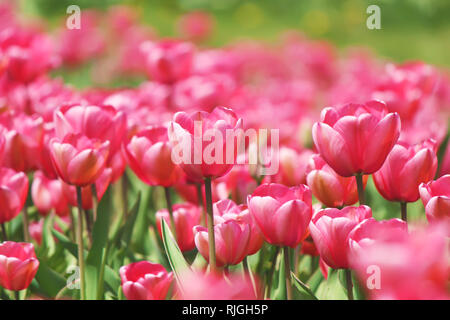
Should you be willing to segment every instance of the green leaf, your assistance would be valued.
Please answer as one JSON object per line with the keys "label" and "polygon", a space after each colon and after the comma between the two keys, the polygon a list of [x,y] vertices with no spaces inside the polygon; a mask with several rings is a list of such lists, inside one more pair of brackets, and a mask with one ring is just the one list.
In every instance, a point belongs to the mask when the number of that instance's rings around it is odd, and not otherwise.
{"label": "green leaf", "polygon": [[97,210],[97,217],[93,227],[92,236],[92,244],[86,260],[86,298],[90,300],[96,299],[102,265],[104,250],[107,244],[111,213],[110,198],[110,192],[107,192],[99,203]]}
{"label": "green leaf", "polygon": [[77,259],[78,257],[77,245],[69,240],[67,237],[56,230],[54,229],[51,230],[51,231],[54,236],[59,240],[58,244],[60,244],[73,256]]}
{"label": "green leaf", "polygon": [[183,280],[181,276],[183,272],[190,270],[190,267],[186,261],[173,236],[167,224],[163,218],[161,225],[163,242],[167,257],[168,257],[169,263],[173,271],[181,290],[184,290],[185,286],[183,284]]}
{"label": "green leaf", "polygon": [[280,263],[278,271],[278,286],[273,297],[274,300],[285,300],[287,299],[286,292],[285,269],[284,256],[284,250],[280,250]]}
{"label": "green leaf", "polygon": [[39,268],[36,274],[35,278],[39,285],[38,289],[49,297],[54,297],[66,284],[66,279],[62,276],[48,267],[44,261],[40,261]]}
{"label": "green leaf", "polygon": [[339,280],[339,270],[329,268],[328,278],[327,281],[322,281],[317,290],[315,294],[318,299],[323,300],[347,300],[346,292],[342,286]]}
{"label": "green leaf", "polygon": [[302,298],[303,298],[306,300],[318,300],[310,288],[299,279],[297,278],[293,272],[291,272],[291,277],[293,281],[292,282],[299,292]]}

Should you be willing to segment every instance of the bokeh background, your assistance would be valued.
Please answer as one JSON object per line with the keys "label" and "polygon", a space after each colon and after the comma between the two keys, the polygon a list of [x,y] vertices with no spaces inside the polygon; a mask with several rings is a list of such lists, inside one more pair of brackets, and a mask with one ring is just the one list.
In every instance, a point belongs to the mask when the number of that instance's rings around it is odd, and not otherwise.
{"label": "bokeh background", "polygon": [[[123,1],[112,0],[19,0],[21,10],[30,21],[35,17],[44,18],[50,29],[61,26],[67,16],[66,10],[69,5],[76,4],[80,6],[81,10],[93,8],[106,13],[112,6],[128,5],[134,8],[141,22],[151,27],[159,37],[178,36],[176,23],[183,14],[191,11],[200,10],[208,12],[214,19],[214,32],[202,45],[221,46],[243,39],[255,39],[271,43],[279,41],[280,35],[287,30],[295,30],[300,31],[310,38],[327,40],[343,49],[354,46],[371,48],[380,56],[399,62],[410,60],[421,60],[442,67],[450,67],[450,1],[446,0],[318,0],[311,1],[293,0],[130,0]],[[366,28],[367,6],[375,4],[381,8],[381,30],[370,30]],[[88,86],[87,77],[83,77],[83,70],[79,70],[63,74],[65,80],[79,87]]]}

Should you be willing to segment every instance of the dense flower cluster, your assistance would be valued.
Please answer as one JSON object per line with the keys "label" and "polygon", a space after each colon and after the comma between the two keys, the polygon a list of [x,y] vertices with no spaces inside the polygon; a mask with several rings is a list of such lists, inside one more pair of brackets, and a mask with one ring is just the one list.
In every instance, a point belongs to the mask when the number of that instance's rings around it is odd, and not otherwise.
{"label": "dense flower cluster", "polygon": [[[424,62],[391,63],[356,49],[340,57],[330,44],[311,40],[295,32],[287,33],[277,48],[250,41],[215,49],[198,45],[213,32],[214,21],[207,13],[195,12],[183,17],[178,24],[180,39],[162,39],[152,30],[140,25],[132,9],[114,6],[104,15],[91,11],[82,13],[81,29],[52,32],[24,25],[14,18],[14,5],[1,3],[0,10],[0,222],[4,242],[0,243],[0,288],[16,291],[28,288],[37,271],[42,256],[46,269],[54,267],[57,254],[61,265],[52,273],[63,273],[69,266],[68,251],[77,241],[80,291],[70,297],[86,299],[86,286],[98,295],[91,298],[159,299],[273,299],[272,279],[284,256],[287,299],[297,297],[290,285],[290,270],[299,277],[299,256],[311,259],[311,274],[321,269],[325,285],[334,269],[345,269],[350,280],[345,290],[351,299],[353,295],[351,272],[369,299],[449,299],[450,153],[447,127],[450,113],[450,75]],[[84,67],[93,61],[92,83],[100,84],[126,77],[147,77],[137,87],[79,90],[52,76],[51,70],[71,70]],[[263,157],[269,162],[247,163],[252,151],[261,140],[271,151]],[[256,133],[257,141],[245,136],[246,129],[279,129],[265,138]],[[378,211],[381,203],[392,212],[388,201],[401,203],[384,221]],[[227,161],[208,161],[204,153],[230,155]],[[280,166],[275,174],[263,175],[265,167],[277,160]],[[407,204],[419,201],[421,208],[408,218]],[[94,291],[92,269],[104,276]],[[212,153],[207,143],[196,148],[198,140],[216,142]],[[380,277],[374,281],[368,270],[375,265]],[[184,162],[176,163],[173,155],[180,150]],[[191,267],[179,270],[182,256]],[[101,19],[109,21],[110,31],[101,27]],[[84,250],[97,250],[99,257],[91,253],[84,259]],[[137,198],[140,207],[132,209],[131,200]],[[90,265],[90,277],[85,277],[85,264]],[[143,199],[147,185],[154,191]],[[45,290],[33,290],[33,294],[42,295]],[[119,281],[121,289],[113,287]]]}

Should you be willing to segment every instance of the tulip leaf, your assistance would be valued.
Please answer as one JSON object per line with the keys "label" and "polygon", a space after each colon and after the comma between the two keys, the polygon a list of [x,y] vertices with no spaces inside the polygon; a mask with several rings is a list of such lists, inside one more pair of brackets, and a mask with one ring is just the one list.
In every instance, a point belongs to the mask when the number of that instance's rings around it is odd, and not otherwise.
{"label": "tulip leaf", "polygon": [[323,300],[347,300],[346,292],[341,284],[339,280],[339,274],[338,270],[330,268],[329,270],[328,277],[327,281],[322,281],[317,290],[315,294],[318,299]]}
{"label": "tulip leaf", "polygon": [[[278,272],[278,286],[274,294],[273,299],[278,300],[285,300],[287,299],[286,292],[285,269],[284,256],[284,250],[281,250],[280,253],[279,258],[280,256],[280,262]],[[275,263],[276,259],[274,262]]]}
{"label": "tulip leaf", "polygon": [[59,242],[57,243],[60,244],[66,249],[67,249],[70,254],[76,258],[78,257],[77,246],[77,245],[69,240],[65,235],[54,229],[51,230],[52,233]]}
{"label": "tulip leaf", "polygon": [[54,297],[66,284],[65,278],[58,273],[48,267],[44,261],[40,261],[39,267],[37,272],[35,278],[39,285],[39,290],[45,294],[49,297]]}
{"label": "tulip leaf", "polygon": [[163,242],[167,257],[168,257],[169,263],[174,273],[176,279],[179,285],[181,290],[183,290],[183,280],[181,276],[183,272],[190,270],[190,266],[186,261],[174,238],[170,229],[164,219],[162,219],[161,224]]}
{"label": "tulip leaf", "polygon": [[299,279],[295,275],[292,271],[291,273],[291,277],[293,281],[292,281],[294,285],[297,289],[300,294],[301,297],[305,299],[303,300],[318,300],[310,288]]}

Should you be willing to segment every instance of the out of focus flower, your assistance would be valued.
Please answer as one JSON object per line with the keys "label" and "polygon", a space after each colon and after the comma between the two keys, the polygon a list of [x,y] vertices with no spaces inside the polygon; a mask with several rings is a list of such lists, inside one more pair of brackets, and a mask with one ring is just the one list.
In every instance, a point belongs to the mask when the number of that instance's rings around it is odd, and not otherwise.
{"label": "out of focus flower", "polygon": [[183,15],[179,19],[177,28],[179,33],[186,38],[191,40],[198,41],[204,40],[208,38],[211,34],[214,26],[214,21],[212,16],[206,12],[200,11],[194,11]]}
{"label": "out of focus flower", "polygon": [[[193,250],[195,246],[193,228],[201,223],[202,209],[194,204],[188,203],[178,204],[173,205],[173,219],[175,223],[175,234],[178,246],[182,252]],[[167,223],[170,228],[173,228],[169,214],[168,209],[161,209],[156,212],[156,221],[158,233],[162,238],[161,224],[163,219]]]}
{"label": "out of focus flower", "polygon": [[[200,180],[204,178],[216,178],[225,175],[234,166],[243,133],[243,121],[230,109],[222,107],[216,107],[211,113],[203,112],[198,112],[191,115],[184,112],[179,112],[174,115],[174,119],[169,126],[169,137],[174,146],[174,151],[175,155],[180,161],[180,166],[191,180]],[[199,145],[199,140],[203,142]]]}
{"label": "out of focus flower", "polygon": [[163,40],[159,42],[144,42],[141,47],[142,50],[146,56],[146,63],[145,67],[150,78],[156,81],[170,84],[185,78],[190,75],[191,71],[194,52],[194,48],[191,43],[172,40]]}
{"label": "out of focus flower", "polygon": [[313,136],[314,142],[321,156],[328,164],[334,170],[341,176],[348,177],[359,173],[370,174],[380,169],[389,153],[397,141],[400,133],[400,117],[395,113],[388,113],[385,104],[377,101],[371,101],[364,104],[349,104],[336,108],[325,108],[321,114],[321,121],[313,125]]}
{"label": "out of focus flower", "polygon": [[186,288],[178,288],[178,297],[183,300],[251,300],[262,299],[262,294],[257,290],[256,294],[249,276],[244,277],[240,274],[228,274],[226,280],[223,276],[213,273],[204,273],[197,271],[187,272],[182,274],[183,282]]}
{"label": "out of focus flower", "polygon": [[57,138],[53,138],[50,142],[50,153],[53,164],[60,178],[65,182],[72,185],[83,187],[94,183],[104,170],[108,155],[109,149],[109,141],[102,142],[98,140],[92,140],[83,135],[68,134],[61,140]]}
{"label": "out of focus flower", "polygon": [[132,170],[142,181],[150,185],[159,185],[167,187],[173,185],[180,179],[181,175],[180,169],[172,160],[172,148],[168,140],[167,127],[150,127],[143,130],[134,135],[124,147],[124,153]]}
{"label": "out of focus flower", "polygon": [[427,219],[431,222],[432,221],[443,219],[448,221],[450,218],[450,175],[445,175],[436,180],[426,183],[422,183],[419,187],[420,196],[424,206]]}
{"label": "out of focus flower", "polygon": [[384,198],[390,201],[411,202],[416,202],[419,198],[419,192],[418,188],[420,184],[432,180],[435,174],[437,168],[436,145],[432,139],[421,144],[411,146],[405,143],[400,142],[396,144],[387,158],[381,169],[373,174],[373,178],[376,188]]}
{"label": "out of focus flower", "polygon": [[248,204],[250,212],[264,236],[265,240],[273,245],[295,247],[303,240],[310,221],[312,216],[312,196],[311,192],[307,186],[303,185],[296,187],[289,188],[283,185],[277,184],[263,184],[256,189],[251,196],[248,197]]}
{"label": "out of focus flower", "polygon": [[173,277],[172,272],[168,273],[162,265],[149,262],[149,261],[139,261],[120,268],[120,274],[122,285],[122,289],[125,296],[128,300],[164,300],[172,283]]}
{"label": "out of focus flower", "polygon": [[316,247],[319,252],[321,257],[327,265],[334,269],[345,268],[349,268],[348,255],[349,245],[348,238],[350,233],[358,224],[364,220],[372,217],[372,212],[370,208],[366,206],[358,207],[346,207],[341,210],[337,209],[325,209],[317,212],[314,216],[309,226],[310,232]]}
{"label": "out of focus flower", "polygon": [[[307,174],[306,178],[308,187],[309,186],[313,194],[319,201],[329,207],[340,207],[350,205],[352,205],[358,201],[357,185],[355,179],[351,177],[343,177],[339,175],[318,155],[313,155],[310,159],[306,170]],[[364,187],[367,182],[368,176],[363,176]]]}
{"label": "out of focus flower", "polygon": [[63,191],[63,182],[58,179],[51,179],[45,176],[45,174],[41,171],[35,171],[34,176],[31,188],[31,194],[34,205],[36,206],[40,214],[45,216],[53,210],[59,216],[65,216],[69,214],[69,208],[67,199]]}
{"label": "out of focus flower", "polygon": [[230,196],[233,201],[239,204],[246,203],[247,196],[251,194],[255,190],[257,186],[257,182],[251,175],[249,171],[249,167],[246,165],[235,165],[231,170],[231,171],[224,176],[220,178],[215,180],[219,185],[218,187],[225,186],[226,196]]}
{"label": "out of focus flower", "polygon": [[28,177],[22,172],[16,172],[12,169],[6,168],[0,168],[0,223],[4,223],[10,221],[18,215],[22,209],[25,203],[28,191]]}
{"label": "out of focus flower", "polygon": [[6,289],[15,291],[19,291],[28,288],[38,269],[39,263],[35,253],[33,245],[30,243],[19,243],[10,241],[6,241],[0,244],[0,285]]}
{"label": "out of focus flower", "polygon": [[[37,221],[30,223],[29,228],[29,232],[31,237],[35,240],[38,245],[42,245],[42,238],[44,223],[44,218],[42,218],[38,221]],[[71,220],[69,216],[65,216],[60,219],[60,221],[68,227],[71,223]],[[60,225],[56,220],[53,225],[53,229],[54,229],[62,233],[63,233],[63,231]],[[55,242],[57,242],[57,240],[55,237]]]}
{"label": "out of focus flower", "polygon": [[[356,271],[362,285],[370,299],[395,299],[406,300],[429,299],[449,300],[448,285],[449,274],[448,261],[449,256],[447,236],[448,232],[448,225],[436,225],[424,230],[420,229],[413,231],[411,235],[405,234],[402,228],[388,227],[388,223],[382,224],[376,227],[374,222],[372,226],[368,226],[369,232],[368,239],[364,234],[358,243],[364,242],[362,250],[358,250],[350,257],[352,266]],[[374,241],[368,240],[373,236],[377,239]],[[387,233],[391,235],[385,238],[386,231],[390,229]],[[355,230],[355,234],[361,233]],[[373,227],[380,230],[375,231]],[[380,231],[382,236],[378,237]]]}

